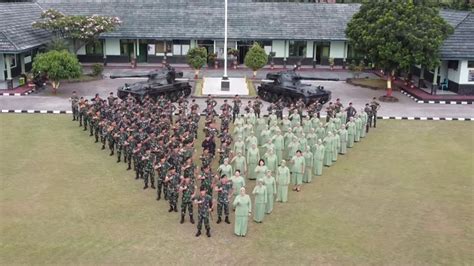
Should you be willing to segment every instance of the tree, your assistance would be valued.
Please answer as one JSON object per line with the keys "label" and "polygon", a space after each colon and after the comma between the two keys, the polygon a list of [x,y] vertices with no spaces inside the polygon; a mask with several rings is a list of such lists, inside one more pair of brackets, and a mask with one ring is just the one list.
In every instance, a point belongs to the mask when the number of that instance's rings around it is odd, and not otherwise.
{"label": "tree", "polygon": [[370,1],[362,5],[358,13],[353,16],[346,29],[346,34],[351,44],[358,51],[365,54],[369,60],[388,74],[387,83],[387,96],[391,97],[392,93],[391,84],[392,77],[396,71],[401,70],[407,71],[414,65],[430,68],[440,65],[439,54],[439,49],[446,38],[453,31],[452,27],[441,18],[437,9],[426,5],[415,4],[411,1],[399,1]]}
{"label": "tree", "polygon": [[190,49],[187,54],[187,61],[190,66],[194,69],[195,69],[195,77],[197,80],[199,73],[199,72],[203,65],[207,64],[207,52],[206,48],[202,47],[197,47]]}
{"label": "tree", "polygon": [[58,38],[64,38],[72,41],[73,51],[75,54],[83,45],[90,44],[97,42],[99,35],[103,33],[115,30],[121,23],[120,19],[117,17],[110,17],[93,15],[91,16],[81,16],[79,15],[67,16],[56,10],[52,9],[48,9],[41,14],[41,20],[34,22],[32,27],[44,29],[50,31]]}
{"label": "tree", "polygon": [[56,94],[58,88],[61,80],[80,77],[82,73],[82,69],[77,57],[73,54],[65,50],[59,51],[52,50],[46,53],[42,53],[37,55],[34,60],[33,65],[33,72],[38,73],[46,73],[47,77],[51,81],[53,90],[53,94]]}
{"label": "tree", "polygon": [[244,59],[244,63],[245,65],[253,70],[253,75],[255,78],[258,69],[260,69],[266,65],[268,60],[268,56],[265,51],[258,43],[254,43],[253,45],[246,54]]}

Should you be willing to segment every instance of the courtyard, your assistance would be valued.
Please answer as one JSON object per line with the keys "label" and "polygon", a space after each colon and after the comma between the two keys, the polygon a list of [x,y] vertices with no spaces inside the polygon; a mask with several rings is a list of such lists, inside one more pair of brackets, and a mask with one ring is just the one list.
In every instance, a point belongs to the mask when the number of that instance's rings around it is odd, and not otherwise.
{"label": "courtyard", "polygon": [[[125,171],[125,164],[118,164],[74,123],[69,115],[28,115],[2,114],[0,118],[0,181],[0,207],[1,219],[0,264],[185,264],[191,261],[206,264],[275,264],[280,265],[325,264],[339,265],[356,264],[392,264],[396,265],[419,264],[432,265],[436,264],[467,265],[474,263],[472,248],[474,238],[472,225],[473,215],[473,176],[474,124],[470,122],[451,121],[379,121],[377,129],[372,130],[364,140],[339,159],[337,164],[324,170],[323,175],[304,187],[301,193],[290,193],[288,204],[276,204],[274,212],[261,224],[251,223],[247,238],[237,238],[232,233],[232,225],[211,223],[213,238],[194,238],[195,227],[188,222],[180,225],[178,214],[168,214],[166,202],[155,200],[155,190],[142,190],[143,183],[135,181],[131,171]],[[254,183],[249,181],[248,188],[252,190]]]}

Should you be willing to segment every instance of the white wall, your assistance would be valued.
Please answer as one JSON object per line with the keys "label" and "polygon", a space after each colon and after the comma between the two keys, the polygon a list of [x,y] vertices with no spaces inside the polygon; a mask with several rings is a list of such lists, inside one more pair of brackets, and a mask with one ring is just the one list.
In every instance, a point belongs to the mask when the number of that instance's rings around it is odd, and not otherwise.
{"label": "white wall", "polygon": [[474,68],[468,69],[468,61],[466,60],[462,60],[464,61],[460,61],[459,67],[458,69],[460,73],[460,80],[459,84],[474,84],[474,81],[469,82],[468,80],[469,70],[474,70]]}
{"label": "white wall", "polygon": [[307,41],[306,53],[306,57],[309,58],[313,58],[314,42],[312,41]]}
{"label": "white wall", "polygon": [[275,51],[275,57],[279,57],[281,58],[285,56],[285,55],[288,56],[288,47],[286,47],[287,50],[285,54],[285,47],[284,40],[273,40],[272,43],[272,49],[274,53]]}
{"label": "white wall", "polygon": [[330,57],[333,58],[344,58],[344,41],[331,41],[330,44]]}
{"label": "white wall", "polygon": [[447,79],[448,73],[448,69],[447,64],[448,66],[448,61],[441,61],[441,63],[439,71],[440,78],[440,82],[443,82],[446,77]]}
{"label": "white wall", "polygon": [[6,80],[5,79],[5,73],[4,75],[5,65],[4,54],[0,53],[0,81]]}
{"label": "white wall", "polygon": [[457,70],[449,68],[448,71],[448,79],[459,84],[460,82],[460,73],[461,65],[459,62]]}
{"label": "white wall", "polygon": [[120,55],[120,39],[105,39],[105,50],[107,55]]}

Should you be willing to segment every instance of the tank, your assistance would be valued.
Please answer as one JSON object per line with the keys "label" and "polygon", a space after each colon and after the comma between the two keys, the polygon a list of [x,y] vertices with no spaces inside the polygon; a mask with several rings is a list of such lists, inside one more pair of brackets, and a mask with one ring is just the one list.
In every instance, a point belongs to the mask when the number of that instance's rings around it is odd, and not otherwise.
{"label": "tank", "polygon": [[191,93],[191,86],[188,82],[182,81],[177,81],[176,78],[183,78],[183,72],[176,72],[174,68],[168,65],[163,68],[164,69],[152,71],[146,74],[129,74],[111,75],[110,79],[122,78],[147,77],[148,81],[142,81],[130,84],[126,83],[121,87],[118,88],[117,94],[119,98],[124,99],[130,94],[138,100],[140,101],[147,96],[156,99],[163,95],[166,98],[176,102],[181,96],[188,97]]}
{"label": "tank", "polygon": [[265,81],[257,88],[259,97],[264,100],[270,102],[276,102],[281,98],[285,106],[287,106],[301,98],[307,106],[308,105],[317,102],[323,104],[327,102],[331,99],[331,91],[325,90],[323,86],[315,86],[300,82],[303,80],[314,80],[335,81],[339,81],[339,79],[305,77],[301,76],[293,70],[288,70],[275,73],[268,73],[266,76],[267,81]]}

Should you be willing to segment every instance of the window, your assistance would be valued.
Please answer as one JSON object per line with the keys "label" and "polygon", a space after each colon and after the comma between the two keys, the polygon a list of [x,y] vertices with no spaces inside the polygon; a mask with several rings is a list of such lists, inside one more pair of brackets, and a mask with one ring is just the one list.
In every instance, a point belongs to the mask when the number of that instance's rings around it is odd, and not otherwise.
{"label": "window", "polygon": [[5,68],[7,68],[7,62],[6,60],[8,56],[10,60],[10,68],[14,68],[18,66],[17,65],[16,55],[5,55]]}
{"label": "window", "polygon": [[188,40],[173,40],[173,55],[186,55],[188,52],[190,48],[190,41]]}
{"label": "window", "polygon": [[452,69],[457,70],[458,68],[458,61],[456,60],[449,60],[448,63],[448,69]]}
{"label": "window", "polygon": [[468,68],[474,68],[474,61],[468,61]]}
{"label": "window", "polygon": [[168,41],[156,41],[155,49],[155,53],[158,54],[171,53],[172,51],[172,42]]}
{"label": "window", "polygon": [[290,41],[289,44],[289,56],[293,56],[298,57],[306,56],[306,41]]}
{"label": "window", "polygon": [[101,41],[97,41],[95,42],[90,44],[86,44],[85,51],[86,49],[86,55],[103,55],[103,42]]}

